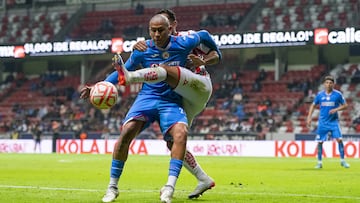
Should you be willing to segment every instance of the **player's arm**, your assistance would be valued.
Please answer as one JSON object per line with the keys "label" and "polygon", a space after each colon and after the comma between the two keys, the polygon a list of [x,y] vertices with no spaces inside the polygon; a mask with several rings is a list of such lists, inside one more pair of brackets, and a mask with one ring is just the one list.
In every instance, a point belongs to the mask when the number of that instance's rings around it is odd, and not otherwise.
{"label": "player's arm", "polygon": [[348,108],[348,104],[346,103],[339,105],[338,107],[330,110],[329,113],[331,114],[335,113],[339,111],[342,111]]}
{"label": "player's arm", "polygon": [[191,59],[194,66],[209,65],[214,65],[220,62],[222,55],[220,51],[212,37],[209,32],[205,30],[202,30],[196,33],[200,36],[200,44],[199,48],[206,53],[205,54],[203,58],[199,57],[194,54],[190,54],[189,57]]}
{"label": "player's arm", "polygon": [[217,52],[213,50],[212,50],[202,58],[194,54],[191,54],[188,56],[192,61],[193,66],[198,67],[196,66],[206,65],[204,66],[210,65],[214,65],[220,62],[220,58]]}
{"label": "player's arm", "polygon": [[307,126],[310,127],[311,127],[312,115],[314,111],[316,105],[314,104],[316,103],[312,103],[309,108],[308,112],[307,121]]}
{"label": "player's arm", "polygon": [[[218,55],[220,61],[222,58],[222,54],[212,37],[209,32],[205,30],[202,30],[197,32],[200,38],[200,42],[209,48],[209,52],[205,54],[209,54],[212,51],[216,51]],[[210,64],[208,65],[212,65],[214,64]]]}
{"label": "player's arm", "polygon": [[133,50],[144,51],[142,52],[146,51],[147,47],[148,48],[145,40],[139,40],[141,41],[137,41],[133,46]]}

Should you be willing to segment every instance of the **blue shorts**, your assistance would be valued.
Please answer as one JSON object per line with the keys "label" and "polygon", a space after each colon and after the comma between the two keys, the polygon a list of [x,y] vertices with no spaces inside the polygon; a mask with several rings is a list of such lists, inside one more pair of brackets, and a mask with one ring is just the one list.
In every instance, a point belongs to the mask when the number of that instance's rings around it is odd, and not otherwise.
{"label": "blue shorts", "polygon": [[144,121],[145,123],[143,130],[148,127],[152,123],[156,121],[158,122],[163,135],[164,135],[164,140],[168,141],[172,139],[172,136],[168,134],[170,128],[177,123],[183,123],[187,125],[188,122],[186,113],[185,112],[179,103],[162,98],[154,98],[144,97],[139,95],[132,106],[129,110],[124,120],[124,124],[132,120],[137,120]]}
{"label": "blue shorts", "polygon": [[321,125],[321,123],[318,127],[317,131],[317,135],[315,139],[317,141],[326,141],[328,137],[329,131],[330,133],[331,138],[335,139],[336,138],[342,138],[342,136],[339,124],[337,123],[335,124],[331,124]]}

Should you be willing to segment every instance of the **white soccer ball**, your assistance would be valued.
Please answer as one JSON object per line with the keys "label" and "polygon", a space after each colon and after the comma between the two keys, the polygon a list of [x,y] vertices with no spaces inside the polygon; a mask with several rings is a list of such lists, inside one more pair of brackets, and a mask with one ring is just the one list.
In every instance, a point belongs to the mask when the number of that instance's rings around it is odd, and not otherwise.
{"label": "white soccer ball", "polygon": [[92,105],[99,109],[109,109],[114,106],[117,102],[118,96],[118,91],[115,85],[109,82],[105,81],[100,81],[102,82],[98,82],[91,88],[90,95],[90,101]]}

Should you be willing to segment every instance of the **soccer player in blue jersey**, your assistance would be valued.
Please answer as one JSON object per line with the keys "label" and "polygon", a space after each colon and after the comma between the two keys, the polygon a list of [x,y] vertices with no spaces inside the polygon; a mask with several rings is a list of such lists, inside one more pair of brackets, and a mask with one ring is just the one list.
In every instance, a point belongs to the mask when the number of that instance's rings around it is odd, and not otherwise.
{"label": "soccer player in blue jersey", "polygon": [[[171,157],[169,169],[168,181],[161,190],[160,200],[167,203],[171,202],[176,182],[182,167],[185,153],[188,128],[188,122],[186,114],[182,106],[182,97],[173,91],[167,83],[163,82],[158,82],[150,84],[144,83],[133,105],[128,112],[123,124],[121,133],[114,148],[111,172],[110,182],[106,193],[102,200],[104,202],[110,202],[115,200],[119,194],[118,189],[118,182],[123,170],[126,161],[128,157],[129,146],[132,140],[145,128],[155,121],[159,122],[165,140],[173,139],[173,145],[171,149]],[[155,67],[161,64],[167,64],[177,66],[185,66],[187,55],[200,43],[200,39],[199,35],[195,33],[188,36],[178,37],[170,36],[170,25],[168,19],[162,15],[156,15],[149,21],[149,29],[151,40],[147,40],[148,50],[144,52],[137,51],[135,50],[125,64],[125,68],[129,70],[133,70],[140,65],[144,67]],[[113,83],[118,83],[118,74],[116,70],[105,79]],[[150,79],[162,75],[156,71],[163,71],[157,69],[147,76]],[[81,91],[81,98],[87,98],[90,90],[86,88]]]}
{"label": "soccer player in blue jersey", "polygon": [[[124,75],[123,82],[127,83],[136,82],[158,82],[166,78],[165,80],[174,90],[176,92],[183,96],[183,106],[187,116],[190,126],[193,119],[196,115],[204,109],[212,92],[212,85],[210,76],[206,70],[204,65],[213,65],[219,63],[221,57],[221,53],[210,35],[207,31],[198,31],[201,41],[200,45],[195,48],[189,56],[189,62],[186,68],[190,69],[192,72],[189,71],[180,67],[173,67],[162,65],[157,68],[165,68],[167,75],[159,77],[155,80],[147,81],[144,75],[148,75],[152,70],[148,69],[144,69],[133,72],[129,72],[125,69],[120,70]],[[197,178],[198,183],[195,189],[188,196],[190,199],[199,197],[206,191],[215,186],[214,180],[204,171],[191,152],[187,150],[183,164],[186,169]],[[177,22],[175,13],[171,10],[167,9],[163,9],[156,13],[161,14],[168,18],[171,26],[171,34],[175,36],[189,35],[195,31],[189,30],[191,31],[176,32]],[[147,47],[145,40],[137,42],[134,46],[134,50],[146,51]],[[166,142],[170,150],[172,145],[172,141],[171,140]],[[203,86],[203,91],[198,90],[196,86]],[[198,85],[191,85],[195,80]],[[115,66],[119,60],[115,58]],[[165,73],[163,70],[159,73]]]}
{"label": "soccer player in blue jersey", "polygon": [[318,142],[317,151],[318,164],[314,167],[318,169],[322,168],[322,151],[323,142],[327,140],[329,132],[332,138],[336,139],[340,155],[340,164],[345,168],[349,168],[350,166],[344,159],[344,145],[342,139],[342,135],[341,130],[339,125],[339,121],[338,112],[346,109],[348,106],[341,92],[334,89],[334,84],[335,80],[333,76],[326,76],[323,81],[324,90],[319,92],[316,96],[312,104],[310,105],[307,120],[307,124],[309,128],[311,126],[312,116],[316,106],[319,106],[320,110],[318,121],[316,141]]}

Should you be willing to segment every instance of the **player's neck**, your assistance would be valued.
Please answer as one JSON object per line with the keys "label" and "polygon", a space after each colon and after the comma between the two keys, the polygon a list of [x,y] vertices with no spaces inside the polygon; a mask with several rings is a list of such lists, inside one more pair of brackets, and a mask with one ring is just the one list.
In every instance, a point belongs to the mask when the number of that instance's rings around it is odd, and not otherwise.
{"label": "player's neck", "polygon": [[162,49],[166,49],[168,47],[171,37],[169,36],[165,43],[163,45],[159,46],[157,45],[158,48]]}

